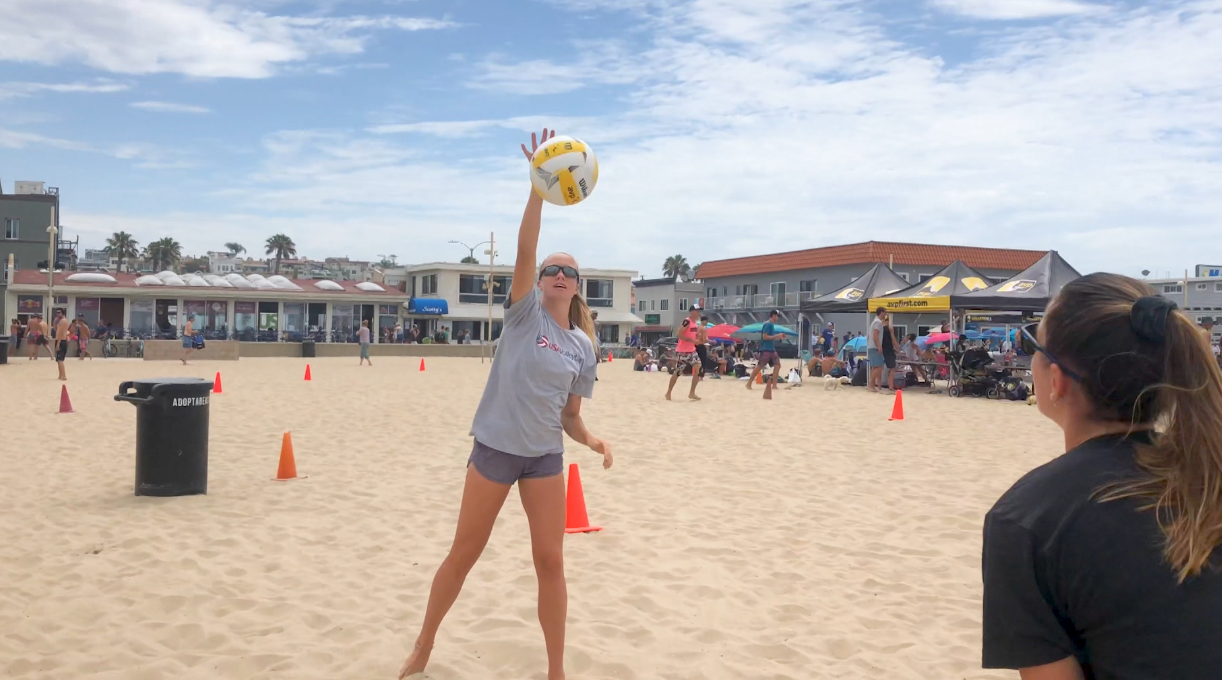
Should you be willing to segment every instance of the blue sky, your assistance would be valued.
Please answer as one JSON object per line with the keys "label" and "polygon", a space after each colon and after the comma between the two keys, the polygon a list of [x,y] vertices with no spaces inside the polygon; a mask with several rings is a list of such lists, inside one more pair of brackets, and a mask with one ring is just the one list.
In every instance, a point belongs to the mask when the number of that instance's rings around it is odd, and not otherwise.
{"label": "blue sky", "polygon": [[572,251],[586,266],[631,268],[655,276],[665,255],[681,252],[690,262],[874,239],[1060,250],[1078,269],[1162,273],[1222,259],[1222,0],[1094,3],[1083,0],[568,0],[364,0],[0,0],[0,178],[9,192],[14,180],[44,180],[62,190],[64,223],[90,248],[118,229],[133,232],[142,244],[169,234],[194,255],[236,240],[253,251],[274,232],[288,233],[304,256],[396,254],[402,263],[457,259],[465,253],[447,240],[513,239],[529,183],[517,144],[544,124],[587,140],[601,157],[600,184],[588,203],[546,209],[542,249]]}

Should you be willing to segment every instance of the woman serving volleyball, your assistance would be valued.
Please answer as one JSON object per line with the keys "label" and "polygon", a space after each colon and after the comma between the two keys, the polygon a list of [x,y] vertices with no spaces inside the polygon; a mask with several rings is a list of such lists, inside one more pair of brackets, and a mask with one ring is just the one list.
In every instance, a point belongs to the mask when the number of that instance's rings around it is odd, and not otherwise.
{"label": "woman serving volleyball", "polygon": [[[516,483],[528,521],[538,588],[538,613],[548,655],[548,680],[562,680],[567,599],[563,565],[563,540],[565,533],[565,492],[562,475],[564,434],[602,455],[604,469],[612,466],[611,446],[586,430],[580,412],[582,398],[591,398],[597,367],[591,314],[579,291],[579,268],[573,256],[558,252],[545,258],[536,278],[536,255],[543,199],[532,190],[520,225],[515,270],[496,356],[470,432],[474,437],[453,545],[433,579],[423,623],[413,650],[400,670],[400,679],[425,671],[439,626],[459,594],[466,577],[480,555],[511,487]],[[555,134],[544,128],[541,141],[532,132],[532,148],[521,147],[528,160]]]}

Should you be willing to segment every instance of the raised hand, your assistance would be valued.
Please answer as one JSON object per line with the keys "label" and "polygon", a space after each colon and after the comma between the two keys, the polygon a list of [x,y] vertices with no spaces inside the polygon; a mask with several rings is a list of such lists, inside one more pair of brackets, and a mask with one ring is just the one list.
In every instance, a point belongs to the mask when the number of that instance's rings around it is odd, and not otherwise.
{"label": "raised hand", "polygon": [[531,148],[528,150],[524,143],[520,147],[528,161],[532,159],[535,151],[539,148],[540,143],[545,144],[549,140],[555,136],[555,130],[549,131],[546,127],[542,131],[541,139],[537,138],[535,133],[532,132],[532,141]]}

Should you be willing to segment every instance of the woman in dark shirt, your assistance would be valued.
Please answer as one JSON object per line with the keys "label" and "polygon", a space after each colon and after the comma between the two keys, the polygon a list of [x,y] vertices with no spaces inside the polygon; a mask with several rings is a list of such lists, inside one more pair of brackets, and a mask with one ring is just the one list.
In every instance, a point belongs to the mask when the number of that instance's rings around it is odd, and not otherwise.
{"label": "woman in dark shirt", "polygon": [[1023,477],[997,502],[984,521],[983,666],[1018,669],[1023,680],[1215,680],[1222,677],[1222,449],[1222,375],[1208,345],[1191,320],[1141,282],[1113,274],[1092,274],[1069,283],[1050,305],[1042,323],[1021,329],[1022,350],[1033,357],[1032,371],[1039,410],[1063,429],[1066,453]]}

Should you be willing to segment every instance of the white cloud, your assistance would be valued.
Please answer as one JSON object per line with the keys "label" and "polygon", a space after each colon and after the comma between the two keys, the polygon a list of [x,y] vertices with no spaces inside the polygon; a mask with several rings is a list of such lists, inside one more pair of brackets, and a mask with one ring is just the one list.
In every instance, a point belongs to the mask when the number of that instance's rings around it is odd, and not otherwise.
{"label": "white cloud", "polygon": [[140,143],[93,143],[48,136],[40,134],[0,128],[0,148],[20,149],[46,147],[55,149],[99,154],[121,160],[130,161],[135,168],[164,169],[193,167],[191,163],[182,158],[178,152],[155,145]]}
{"label": "white cloud", "polygon": [[0,99],[11,97],[26,97],[46,92],[55,93],[112,93],[130,90],[130,85],[102,79],[91,82],[53,83],[19,82],[0,82]]}
{"label": "white cloud", "polygon": [[457,121],[433,121],[385,124],[370,127],[367,131],[377,134],[393,134],[412,133],[447,138],[469,137],[495,130],[537,131],[548,126],[570,129],[578,126],[590,119],[536,116],[525,116],[499,120],[492,119]]}
{"label": "white cloud", "polygon": [[6,0],[0,28],[0,59],[48,64],[79,62],[100,70],[126,74],[177,73],[203,77],[263,78],[272,75],[279,66],[319,55],[361,53],[369,32],[377,30],[434,30],[454,25],[447,21],[425,18],[387,17],[299,17],[277,16],[207,0]]}
{"label": "white cloud", "polygon": [[141,101],[129,103],[131,107],[154,112],[177,113],[189,113],[196,114],[211,113],[210,109],[201,106],[169,102],[157,101]]}
{"label": "white cloud", "polygon": [[932,0],[934,5],[946,11],[974,18],[994,20],[1008,20],[1031,19],[1089,14],[1105,11],[1107,8],[1102,5],[1071,0]]}

